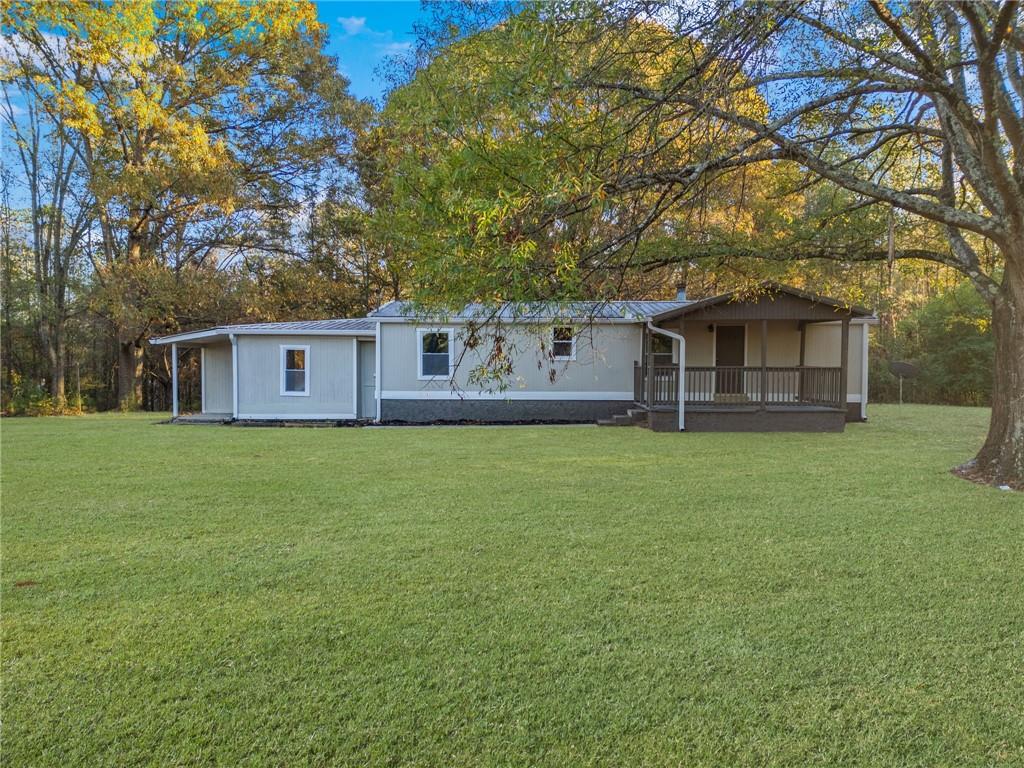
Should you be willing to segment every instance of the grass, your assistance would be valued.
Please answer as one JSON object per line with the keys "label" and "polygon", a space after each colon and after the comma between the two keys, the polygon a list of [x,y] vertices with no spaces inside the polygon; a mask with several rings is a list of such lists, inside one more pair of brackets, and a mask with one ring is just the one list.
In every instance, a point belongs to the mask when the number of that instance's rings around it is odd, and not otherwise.
{"label": "grass", "polygon": [[197,765],[1023,765],[1024,749],[1024,496],[966,483],[947,471],[972,454],[983,438],[988,412],[977,409],[875,406],[869,422],[837,435],[654,434],[643,430],[578,428],[270,429],[157,425],[153,415],[3,420],[2,431],[3,763],[10,766]]}

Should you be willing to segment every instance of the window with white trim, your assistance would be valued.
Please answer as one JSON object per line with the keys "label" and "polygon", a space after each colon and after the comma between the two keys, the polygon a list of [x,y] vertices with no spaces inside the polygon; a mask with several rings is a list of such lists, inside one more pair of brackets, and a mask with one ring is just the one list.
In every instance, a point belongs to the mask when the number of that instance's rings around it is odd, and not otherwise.
{"label": "window with white trim", "polygon": [[309,346],[303,345],[283,345],[280,347],[281,353],[281,396],[309,396]]}
{"label": "window with white trim", "polygon": [[448,330],[436,330],[420,329],[418,333],[419,343],[419,353],[418,374],[420,379],[428,379],[438,377],[450,377],[451,367],[452,332]]}
{"label": "window with white trim", "polygon": [[557,326],[552,329],[552,342],[551,346],[552,354],[552,359],[557,360],[568,361],[575,360],[576,354],[576,335],[573,328],[568,326]]}

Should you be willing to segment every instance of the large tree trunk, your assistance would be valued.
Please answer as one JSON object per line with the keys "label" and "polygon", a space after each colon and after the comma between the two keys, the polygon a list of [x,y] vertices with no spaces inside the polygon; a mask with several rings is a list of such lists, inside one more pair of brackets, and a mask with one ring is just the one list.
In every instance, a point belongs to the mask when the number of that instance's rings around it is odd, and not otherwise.
{"label": "large tree trunk", "polygon": [[[143,403],[142,377],[144,360],[142,347],[137,342],[136,338],[122,329],[119,333],[117,341],[118,355],[118,391],[119,407],[123,410],[136,410],[142,407]],[[137,300],[134,279],[131,274],[130,268],[141,261],[143,253],[143,238],[139,233],[141,227],[133,227],[128,237],[126,249],[126,259],[129,269],[126,273],[127,279],[122,300],[132,306]],[[141,210],[133,210],[136,221],[143,216]]]}
{"label": "large tree trunk", "polygon": [[1015,243],[1018,253],[1007,254],[1005,271],[1000,291],[994,303],[992,320],[995,343],[995,359],[991,417],[988,435],[985,443],[969,469],[1000,484],[1010,484],[1024,489],[1024,243]]}
{"label": "large tree trunk", "polygon": [[51,372],[50,393],[55,403],[60,409],[66,405],[64,331],[62,327],[54,327],[51,346],[49,353]]}
{"label": "large tree trunk", "polygon": [[118,390],[119,406],[124,410],[136,410],[142,405],[142,383],[143,351],[141,347],[137,345],[134,338],[128,339],[120,335],[117,342],[118,354]]}

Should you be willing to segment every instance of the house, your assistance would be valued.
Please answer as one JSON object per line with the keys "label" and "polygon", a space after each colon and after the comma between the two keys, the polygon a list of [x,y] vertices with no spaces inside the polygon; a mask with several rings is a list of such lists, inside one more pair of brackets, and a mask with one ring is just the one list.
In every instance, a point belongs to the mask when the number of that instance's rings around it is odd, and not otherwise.
{"label": "house", "polygon": [[[618,301],[504,307],[494,312],[473,304],[454,316],[429,319],[412,315],[407,304],[392,301],[365,318],[224,326],[152,339],[152,343],[172,345],[174,417],[179,419],[177,373],[178,348],[198,346],[201,356],[202,413],[193,420],[292,420],[406,422],[552,420],[618,424],[643,423],[658,431],[841,431],[847,421],[865,420],[868,386],[868,326],[876,322],[870,311],[781,285],[767,284],[752,295],[726,294],[698,301]],[[509,370],[501,382],[489,378],[483,363],[495,349],[495,337]]]}

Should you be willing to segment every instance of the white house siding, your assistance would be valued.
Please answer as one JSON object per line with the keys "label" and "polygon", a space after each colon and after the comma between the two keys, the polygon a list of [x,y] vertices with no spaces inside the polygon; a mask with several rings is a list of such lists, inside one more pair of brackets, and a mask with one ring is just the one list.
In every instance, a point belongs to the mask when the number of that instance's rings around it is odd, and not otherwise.
{"label": "white house siding", "polygon": [[667,324],[671,329],[682,333],[686,340],[686,365],[693,367],[706,367],[714,365],[714,333],[707,330],[707,323],[684,322],[673,328]]}
{"label": "white house siding", "polygon": [[[511,420],[536,419],[588,420],[624,411],[633,400],[633,366],[641,351],[641,326],[637,324],[595,324],[584,326],[577,337],[575,361],[549,361],[541,351],[541,342],[549,342],[550,326],[538,325],[509,326],[506,344],[513,356],[513,372],[504,391],[470,382],[471,372],[481,364],[490,348],[489,340],[483,341],[479,349],[464,352],[464,326],[457,324],[381,323],[379,346],[381,361],[382,418],[415,421],[439,419],[472,419]],[[452,360],[458,363],[452,382],[444,378],[425,380],[418,379],[419,329],[453,329]]]}
{"label": "white house siding", "polygon": [[[807,334],[805,354],[805,364],[809,366],[838,366],[841,343],[841,326],[837,323],[822,324],[816,323],[807,326]],[[863,392],[863,334],[868,332],[868,325],[851,323],[849,335],[849,361],[847,385],[848,400],[860,403]]]}
{"label": "white house siding", "polygon": [[[238,354],[238,415],[240,419],[265,418],[354,419],[356,410],[354,396],[354,360],[356,339],[352,337],[313,335],[272,336],[267,335],[237,336]],[[307,373],[309,379],[309,396],[281,395],[281,349],[283,345],[309,346]]]}
{"label": "white house siding", "polygon": [[219,414],[231,414],[233,409],[232,396],[232,353],[230,344],[209,344],[204,347],[202,355],[203,368],[202,375],[204,413]]}
{"label": "white house siding", "polygon": [[[847,380],[847,419],[855,421],[867,419],[868,379],[866,368],[867,363],[867,336],[870,327],[864,323],[851,323],[849,337],[849,362]],[[838,364],[838,353],[841,343],[841,325],[837,323],[809,325],[806,346],[806,366],[833,366]]]}

